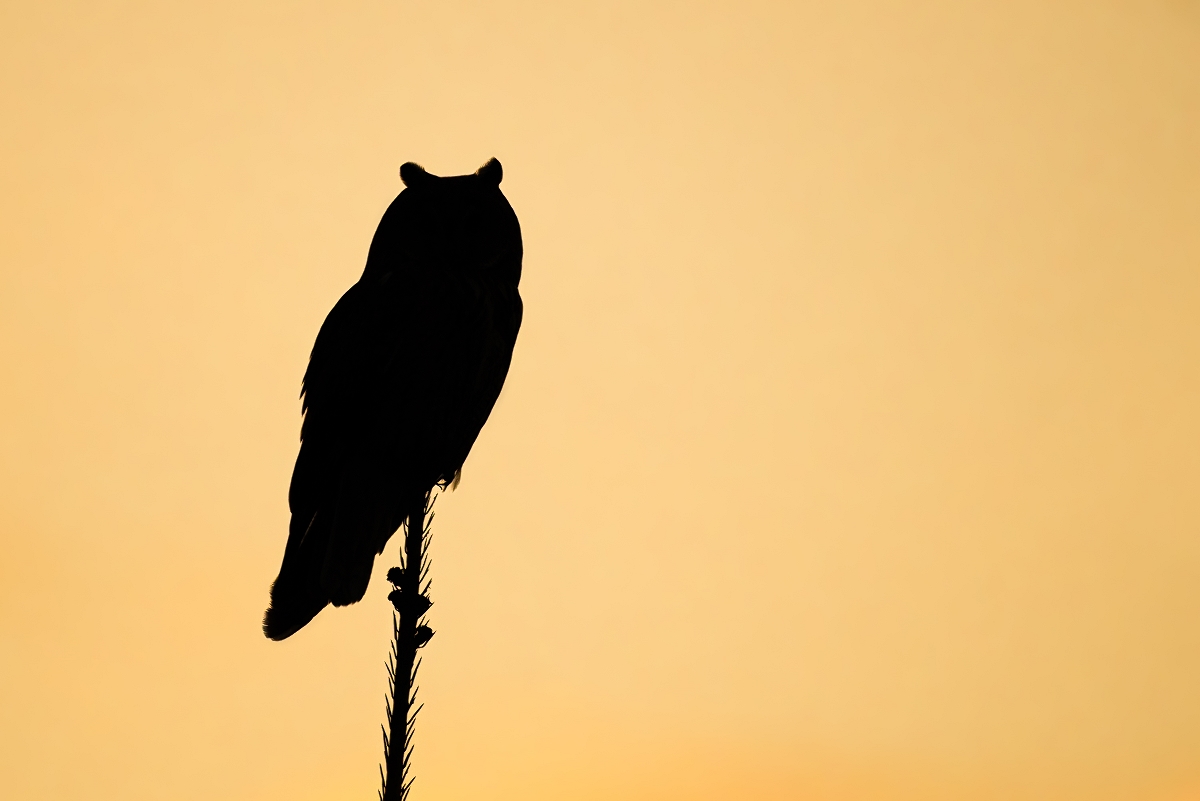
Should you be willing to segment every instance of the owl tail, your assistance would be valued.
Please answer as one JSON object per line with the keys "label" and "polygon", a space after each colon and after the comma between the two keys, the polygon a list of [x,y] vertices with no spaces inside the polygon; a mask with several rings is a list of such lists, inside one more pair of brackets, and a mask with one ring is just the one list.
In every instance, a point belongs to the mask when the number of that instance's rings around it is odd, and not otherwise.
{"label": "owl tail", "polygon": [[280,572],[271,588],[270,603],[263,621],[264,634],[270,639],[278,641],[287,638],[312,620],[330,601],[321,579],[330,537],[329,522],[317,514],[306,523],[293,515],[288,542]]}
{"label": "owl tail", "polygon": [[384,494],[374,481],[348,481],[331,512],[317,511],[304,524],[304,516],[293,514],[289,536],[280,572],[271,589],[271,601],[263,622],[264,634],[273,641],[285,639],[308,623],[327,605],[346,606],[362,599],[368,586],[376,555],[381,552],[398,523],[390,520],[388,505],[378,501]]}

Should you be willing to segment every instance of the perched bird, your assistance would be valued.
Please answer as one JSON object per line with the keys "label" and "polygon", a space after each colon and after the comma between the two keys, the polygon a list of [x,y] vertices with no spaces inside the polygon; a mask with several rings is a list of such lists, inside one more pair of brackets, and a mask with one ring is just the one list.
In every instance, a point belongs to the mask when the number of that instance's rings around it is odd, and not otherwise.
{"label": "perched bird", "polygon": [[523,313],[518,289],[523,251],[518,219],[500,189],[502,166],[494,158],[470,176],[438,177],[409,162],[399,170],[405,187],[385,212],[374,236],[362,276],[334,306],[318,333],[303,380],[301,445],[289,490],[291,521],[287,545],[263,624],[266,637],[280,641],[299,630],[329,603],[341,606],[359,601],[366,591],[376,556],[410,513],[412,498],[457,481],[461,467],[497,399],[506,376]]}

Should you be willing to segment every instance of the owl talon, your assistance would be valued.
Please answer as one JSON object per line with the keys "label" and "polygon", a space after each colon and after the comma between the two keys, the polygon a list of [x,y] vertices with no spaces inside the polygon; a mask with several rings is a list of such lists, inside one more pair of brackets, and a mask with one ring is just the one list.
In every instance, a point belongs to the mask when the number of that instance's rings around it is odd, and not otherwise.
{"label": "owl talon", "polygon": [[[432,602],[426,595],[417,595],[411,604],[411,613],[418,618],[426,612],[432,606]],[[407,611],[405,607],[405,596],[402,590],[398,588],[392,591],[388,596],[389,601],[391,601],[395,609],[403,614]]]}

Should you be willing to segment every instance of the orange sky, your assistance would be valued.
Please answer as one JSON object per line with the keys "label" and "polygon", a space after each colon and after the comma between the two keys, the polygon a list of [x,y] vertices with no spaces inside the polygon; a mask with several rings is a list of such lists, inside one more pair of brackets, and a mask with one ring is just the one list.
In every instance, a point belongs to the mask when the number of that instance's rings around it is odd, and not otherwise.
{"label": "orange sky", "polygon": [[287,533],[286,491],[299,431],[298,384],[319,322],[361,271],[370,237],[408,159],[444,175],[469,172],[496,155],[525,234],[525,321],[506,388],[465,469],[461,488],[438,502],[433,553],[434,640],[425,651],[413,801],[609,799],[1193,801],[1200,780],[1200,5],[1195,0],[767,3],[464,3],[5,3],[0,12],[0,540],[0,796],[16,799],[333,801],[375,797],[390,611],[380,573],[362,605],[328,612],[284,644],[265,641],[258,627]]}

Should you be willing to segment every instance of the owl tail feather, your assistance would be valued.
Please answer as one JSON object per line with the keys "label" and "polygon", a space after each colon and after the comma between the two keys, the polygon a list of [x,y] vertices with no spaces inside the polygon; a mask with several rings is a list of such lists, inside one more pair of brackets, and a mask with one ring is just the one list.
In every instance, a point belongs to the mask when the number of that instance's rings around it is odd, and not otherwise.
{"label": "owl tail feather", "polygon": [[270,639],[278,641],[289,637],[313,619],[331,601],[322,586],[321,577],[330,535],[329,527],[319,515],[314,515],[304,530],[297,530],[299,521],[294,517],[288,543],[280,571],[270,590],[270,604],[263,621],[264,634]]}

